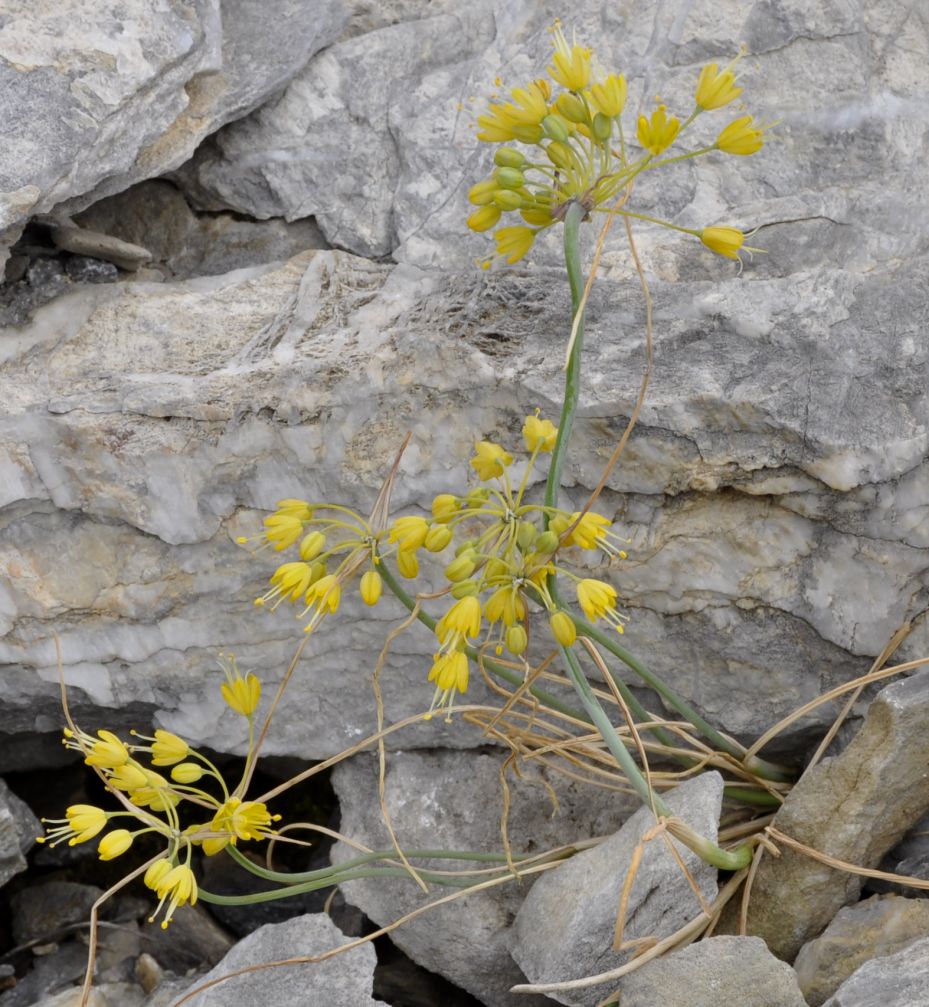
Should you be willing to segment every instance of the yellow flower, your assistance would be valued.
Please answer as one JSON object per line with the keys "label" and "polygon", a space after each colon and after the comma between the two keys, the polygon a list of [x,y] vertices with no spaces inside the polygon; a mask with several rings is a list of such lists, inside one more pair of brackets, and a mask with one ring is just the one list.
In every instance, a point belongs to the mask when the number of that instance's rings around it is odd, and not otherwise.
{"label": "yellow flower", "polygon": [[595,620],[603,616],[611,609],[615,609],[617,598],[617,592],[612,586],[605,582],[593,579],[583,579],[577,585],[577,599],[586,616],[591,620]]}
{"label": "yellow flower", "polygon": [[511,121],[518,125],[529,126],[539,125],[548,113],[546,97],[538,82],[532,82],[524,89],[515,89],[511,92],[516,105],[511,104],[507,106],[508,115]]}
{"label": "yellow flower", "polygon": [[640,145],[650,153],[656,156],[669,147],[674,141],[680,129],[680,121],[674,116],[668,117],[665,105],[660,105],[652,115],[650,120],[643,115],[638,119],[637,137]]}
{"label": "yellow flower", "polygon": [[526,417],[522,430],[527,450],[531,452],[537,449],[543,452],[551,452],[555,446],[558,430],[549,420],[540,419],[538,415],[531,415]]}
{"label": "yellow flower", "polygon": [[407,551],[414,551],[420,548],[424,543],[430,528],[428,521],[420,516],[404,516],[396,519],[389,533],[389,543],[399,543],[399,549]]}
{"label": "yellow flower", "polygon": [[462,651],[454,651],[439,656],[434,663],[428,677],[428,681],[434,681],[438,689],[444,692],[449,692],[455,689],[462,694],[467,690],[469,675],[469,669],[467,657]]}
{"label": "yellow flower", "polygon": [[247,717],[253,714],[259,703],[261,691],[261,684],[259,680],[254,674],[250,673],[244,678],[236,671],[234,676],[230,673],[227,681],[221,685],[221,693],[227,704],[236,712]]}
{"label": "yellow flower", "polygon": [[277,513],[299,518],[302,521],[306,521],[312,518],[313,514],[313,509],[307,501],[289,498],[278,501],[276,505],[276,511]]}
{"label": "yellow flower", "polygon": [[753,116],[745,116],[735,120],[722,130],[716,142],[717,148],[726,153],[745,156],[753,154],[763,147],[763,130],[752,125],[753,121]]}
{"label": "yellow flower", "polygon": [[171,776],[174,781],[183,784],[192,784],[198,782],[204,774],[204,769],[198,764],[191,762],[183,762],[173,767],[171,772]]}
{"label": "yellow flower", "polygon": [[46,835],[36,840],[41,843],[48,842],[52,847],[67,839],[70,846],[85,842],[94,837],[104,828],[109,816],[103,810],[91,805],[79,804],[67,807],[65,820],[42,820],[49,824],[60,823],[57,828],[46,830]]}
{"label": "yellow flower", "polygon": [[211,856],[230,844],[236,845],[238,839],[247,840],[261,840],[275,833],[270,827],[280,816],[272,816],[264,803],[251,801],[244,802],[235,796],[227,800],[217,811],[209,827],[210,831],[216,833],[228,833],[228,835],[203,840],[203,848],[206,855]]}
{"label": "yellow flower", "polygon": [[560,610],[552,614],[550,618],[550,627],[557,642],[564,647],[569,647],[575,642],[577,633],[575,623],[568,613]]}
{"label": "yellow flower", "polygon": [[590,78],[591,62],[591,51],[576,44],[569,46],[558,22],[551,28],[555,49],[553,56],[553,64],[547,68],[550,76],[569,91],[579,91],[586,87]]}
{"label": "yellow flower", "polygon": [[728,227],[709,227],[702,230],[700,237],[704,245],[720,255],[733,259],[739,259],[738,252],[744,242],[745,236],[739,229]]}
{"label": "yellow flower", "polygon": [[436,625],[435,634],[446,650],[454,649],[464,642],[466,637],[474,638],[479,634],[481,625],[481,606],[479,600],[473,596],[466,596],[455,603],[442,617]]}
{"label": "yellow flower", "polygon": [[705,111],[719,108],[731,102],[741,94],[743,89],[735,86],[735,75],[729,67],[733,66],[735,61],[726,68],[720,72],[716,63],[704,66],[699,75],[696,93],[696,104]]}
{"label": "yellow flower", "polygon": [[98,846],[99,858],[104,861],[112,860],[126,852],[131,846],[134,836],[127,829],[117,829],[102,837]]}
{"label": "yellow flower", "polygon": [[170,788],[167,780],[159,774],[148,770],[147,775],[148,785],[144,787],[130,791],[129,798],[134,805],[142,807],[148,806],[154,811],[164,811],[167,806],[175,807],[179,802],[181,797]]}
{"label": "yellow flower", "polygon": [[377,571],[369,570],[361,577],[359,588],[361,596],[365,604],[369,606],[375,606],[381,597],[383,586],[382,579]]}
{"label": "yellow flower", "polygon": [[98,730],[98,737],[102,740],[94,742],[91,748],[91,754],[84,759],[87,765],[112,769],[125,764],[129,759],[129,753],[127,748],[121,740],[113,733],[105,730]]}
{"label": "yellow flower", "polygon": [[109,777],[109,781],[115,788],[129,792],[149,786],[149,778],[147,773],[135,763],[128,763],[113,770]]}
{"label": "yellow flower", "polygon": [[399,549],[396,555],[396,559],[398,570],[403,577],[407,579],[414,579],[418,576],[419,570],[419,564],[415,552],[401,549]]}
{"label": "yellow flower", "polygon": [[321,578],[310,586],[306,593],[306,607],[303,612],[304,616],[308,614],[312,608],[316,609],[309,621],[304,628],[306,632],[312,632],[319,624],[327,612],[331,613],[337,609],[342,598],[342,589],[337,577],[332,572]]}
{"label": "yellow flower", "polygon": [[497,254],[505,258],[508,263],[512,264],[524,257],[530,249],[535,239],[537,230],[526,226],[516,225],[501,228],[495,232],[494,236],[497,248]]}
{"label": "yellow flower", "polygon": [[500,445],[487,441],[480,441],[475,444],[475,455],[469,463],[483,482],[502,475],[505,468],[511,464],[513,460],[511,455],[504,450]]}
{"label": "yellow flower", "polygon": [[591,85],[588,96],[591,103],[597,111],[611,118],[615,118],[621,114],[625,106],[627,95],[627,84],[623,74],[617,75],[611,73],[604,81]]}
{"label": "yellow flower", "polygon": [[506,626],[511,627],[518,621],[525,618],[526,610],[524,601],[512,584],[508,584],[497,589],[487,600],[484,605],[484,614],[490,623],[495,623],[502,620]]}
{"label": "yellow flower", "polygon": [[160,898],[159,904],[149,921],[153,921],[170,894],[170,901],[164,919],[161,924],[162,929],[166,929],[172,918],[177,907],[182,906],[188,903],[192,905],[197,903],[198,891],[195,876],[189,867],[184,865],[178,865],[162,875],[155,886],[156,891]]}
{"label": "yellow flower", "polygon": [[469,215],[466,222],[468,227],[477,232],[482,232],[490,229],[497,224],[501,216],[501,210],[499,206],[491,204],[483,206]]}
{"label": "yellow flower", "polygon": [[169,766],[182,761],[190,751],[188,743],[171,732],[159,729],[154,732],[155,740],[151,746],[152,757],[152,764],[156,766]]}
{"label": "yellow flower", "polygon": [[270,590],[255,600],[255,606],[263,606],[268,602],[277,599],[272,607],[276,607],[280,602],[286,599],[295,601],[301,598],[313,580],[311,565],[300,560],[283,564],[275,570],[269,581],[272,586]]}
{"label": "yellow flower", "polygon": [[145,873],[144,878],[144,884],[152,890],[156,890],[159,883],[171,870],[173,865],[169,859],[164,858],[158,860],[151,864]]}
{"label": "yellow flower", "polygon": [[293,545],[302,534],[303,530],[303,519],[290,513],[277,512],[264,519],[265,537],[269,543],[273,543],[276,551],[281,551]]}

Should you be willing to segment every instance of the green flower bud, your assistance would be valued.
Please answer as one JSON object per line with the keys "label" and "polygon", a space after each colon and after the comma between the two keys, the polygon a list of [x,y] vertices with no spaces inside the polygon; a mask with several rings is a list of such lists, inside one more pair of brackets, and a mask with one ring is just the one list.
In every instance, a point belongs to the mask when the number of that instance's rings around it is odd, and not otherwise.
{"label": "green flower bud", "polygon": [[456,547],[455,552],[456,557],[462,555],[466,552],[475,552],[477,547],[477,541],[472,538],[461,543]]}
{"label": "green flower bud", "polygon": [[467,508],[475,508],[480,506],[489,499],[490,491],[487,487],[476,487],[467,493],[466,502]]}
{"label": "green flower bud", "polygon": [[517,530],[517,545],[523,553],[527,552],[532,546],[538,534],[538,530],[532,522],[526,521],[520,521]]}
{"label": "green flower bud", "polygon": [[507,630],[505,638],[507,649],[513,654],[517,656],[521,655],[526,650],[528,643],[528,637],[525,628],[521,625],[516,625],[511,627]]}
{"label": "green flower bud", "polygon": [[490,582],[495,579],[507,576],[509,573],[509,568],[506,562],[497,557],[493,557],[486,563],[484,572],[486,581]]}
{"label": "green flower bud", "polygon": [[500,189],[495,192],[493,201],[495,205],[504,211],[512,211],[519,210],[523,206],[524,200],[520,194],[510,189]]}
{"label": "green flower bud", "polygon": [[559,539],[555,533],[549,530],[541,534],[536,541],[535,546],[537,553],[542,554],[553,554],[558,547]]}
{"label": "green flower bud", "polygon": [[494,160],[495,164],[501,167],[506,167],[520,169],[526,164],[526,157],[519,151],[512,148],[499,148],[494,155]]}
{"label": "green flower bud", "polygon": [[562,93],[558,98],[555,103],[556,108],[561,115],[570,122],[579,123],[590,123],[588,111],[583,101],[575,95],[568,93]]}
{"label": "green flower bud", "polygon": [[513,127],[513,134],[517,140],[528,145],[536,145],[542,139],[543,133],[541,126],[537,125],[520,124]]}
{"label": "green flower bud", "polygon": [[549,160],[557,167],[565,171],[572,171],[575,166],[576,160],[574,152],[569,145],[560,141],[552,141],[546,148],[546,154]]}
{"label": "green flower bud", "polygon": [[513,190],[521,188],[525,185],[525,178],[521,171],[514,168],[506,167],[496,169],[494,176],[500,188]]}
{"label": "green flower bud", "polygon": [[593,125],[593,132],[598,141],[605,143],[609,140],[612,134],[612,119],[599,112],[594,116]]}
{"label": "green flower bud", "polygon": [[569,139],[570,133],[567,122],[560,115],[554,114],[548,114],[542,121],[542,127],[545,135],[551,139],[564,142]]}
{"label": "green flower bud", "polygon": [[472,579],[465,579],[454,584],[451,590],[452,595],[456,600],[469,596],[477,596],[479,592],[478,584]]}

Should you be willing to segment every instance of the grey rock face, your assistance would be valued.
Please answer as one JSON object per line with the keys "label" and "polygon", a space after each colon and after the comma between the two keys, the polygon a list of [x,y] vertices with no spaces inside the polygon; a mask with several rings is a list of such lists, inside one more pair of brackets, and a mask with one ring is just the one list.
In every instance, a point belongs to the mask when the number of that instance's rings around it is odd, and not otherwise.
{"label": "grey rock face", "polygon": [[[500,852],[503,805],[500,777],[501,756],[439,750],[432,752],[395,752],[388,757],[385,802],[403,849],[446,849]],[[492,1007],[542,1006],[548,999],[508,993],[509,987],[525,980],[508,953],[507,930],[534,878],[530,876],[432,909],[392,932],[391,938],[411,959],[452,981]],[[507,824],[514,852],[537,853],[573,841],[611,833],[638,805],[624,795],[574,783],[551,771],[541,772],[526,765],[523,780],[509,778],[511,805]],[[337,766],[332,779],[340,802],[343,833],[373,848],[391,848],[377,798],[377,760],[359,756]],[[412,881],[377,878],[344,884],[344,897],[380,925],[391,923],[406,913],[452,890],[435,887],[426,897]],[[468,864],[416,861],[420,866],[456,870]],[[334,863],[355,855],[355,851],[340,844],[333,851]],[[553,787],[559,801],[555,810],[545,784]]]}
{"label": "grey rock face", "polygon": [[[32,323],[4,342],[0,501],[6,582],[0,585],[0,661],[6,690],[2,732],[55,731],[60,724],[52,630],[62,636],[65,677],[90,728],[121,717],[128,726],[149,717],[223,751],[241,743],[222,722],[214,654],[230,648],[271,683],[283,674],[300,636],[292,611],[260,612],[251,607],[275,561],[234,546],[282,496],[339,501],[367,513],[405,432],[414,433],[394,494],[394,509],[427,505],[433,494],[464,485],[474,439],[493,436],[513,445],[524,415],[538,405],[551,415],[561,394],[563,337],[570,327],[562,271],[438,273],[321,250],[281,264],[177,284],[132,283],[89,287],[41,308]],[[917,319],[929,268],[919,259],[884,277],[820,269],[781,280],[652,283],[658,331],[656,374],[637,430],[600,503],[630,540],[630,560],[614,573],[632,617],[627,641],[711,719],[739,736],[757,734],[801,703],[865,670],[904,617],[919,608],[929,544],[922,519],[929,467],[922,459],[929,366]],[[357,619],[361,606],[348,591],[341,611],[316,637],[271,740],[271,751],[324,759],[375,730],[369,675],[384,634],[404,610],[389,600]],[[644,309],[632,280],[595,286],[589,310],[585,388],[563,502],[578,507],[596,483],[635,399]],[[393,648],[384,678],[388,716],[403,716],[425,707],[431,637],[414,626]],[[403,744],[431,744],[435,730],[424,725],[404,736]],[[921,619],[909,644],[916,650],[929,634]],[[744,334],[763,319],[765,334]],[[808,724],[832,717],[824,708]]]}
{"label": "grey rock face", "polygon": [[620,980],[621,1007],[725,1007],[808,1007],[793,970],[773,956],[759,938],[721,937],[709,938],[653,961]]}
{"label": "grey rock face", "polygon": [[63,201],[70,210],[181,164],[205,136],[229,120],[247,112],[284,85],[309,57],[336,37],[346,16],[340,0],[310,6],[281,0],[256,5],[243,0],[220,3],[216,0],[125,0],[116,11],[104,5],[39,1],[10,10],[0,33],[0,88],[4,140],[0,159],[0,233],[35,213],[45,212]]}
{"label": "grey rock face", "polygon": [[[248,1007],[258,1002],[283,1007],[303,1007],[309,1002],[341,1007],[377,1007],[382,1003],[372,998],[373,972],[377,956],[369,943],[356,949],[321,962],[263,969],[229,979],[193,997],[189,1002],[192,1007]],[[295,917],[283,923],[266,925],[239,942],[212,971],[197,982],[205,983],[241,969],[294,957],[320,955],[347,942],[344,936],[323,913]]]}
{"label": "grey rock face", "polygon": [[923,939],[894,954],[877,958],[862,965],[836,992],[823,1007],[927,1007],[929,1003],[929,939]]}
{"label": "grey rock face", "polygon": [[863,964],[873,959],[893,954],[923,938],[929,937],[929,902],[890,895],[885,897],[876,896],[840,910],[821,936],[804,945],[796,959],[794,966],[800,986],[810,1007],[819,1007]]}
{"label": "grey rock face", "polygon": [[32,847],[37,836],[41,834],[41,825],[26,803],[13,793],[5,782],[0,778],[0,887],[27,867],[25,855]]}
{"label": "grey rock face", "polygon": [[[578,854],[556,870],[538,879],[515,917],[511,953],[532,983],[557,982],[586,977],[619,967],[631,959],[633,950],[613,951],[614,931],[622,893],[636,850],[644,835],[656,824],[653,812],[642,807],[619,831],[597,847]],[[625,942],[667,937],[701,912],[701,904],[662,838],[658,837],[645,844],[630,894],[623,938]],[[706,773],[677,787],[666,799],[674,814],[706,838],[715,841],[722,798],[722,777],[717,773]],[[716,871],[675,840],[671,839],[707,905],[717,894]],[[616,985],[603,984],[583,989],[559,991],[551,994],[561,1002],[579,1007],[595,1007]]]}
{"label": "grey rock face", "polygon": [[[929,808],[929,789],[926,785],[926,767],[929,762],[929,732],[925,731],[929,710],[929,674],[921,673],[883,689],[873,702],[857,736],[839,756],[826,759],[805,774],[789,794],[773,822],[781,832],[823,853],[863,867],[874,867]],[[763,857],[753,885],[748,920],[749,931],[764,938],[771,950],[780,957],[791,961],[806,941],[821,932],[842,906],[857,899],[864,879],[832,868],[784,847],[780,858]]]}

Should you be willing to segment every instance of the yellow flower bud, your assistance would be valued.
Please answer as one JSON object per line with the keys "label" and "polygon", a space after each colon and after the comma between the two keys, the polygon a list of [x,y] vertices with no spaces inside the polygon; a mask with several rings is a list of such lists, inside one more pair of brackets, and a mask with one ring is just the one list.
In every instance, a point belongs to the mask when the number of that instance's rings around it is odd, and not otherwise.
{"label": "yellow flower bud", "polygon": [[468,227],[477,232],[482,232],[490,229],[496,225],[500,218],[501,214],[500,208],[492,204],[483,206],[468,217],[466,222]]}
{"label": "yellow flower bud", "polygon": [[524,199],[519,193],[509,189],[498,189],[494,195],[493,203],[503,212],[510,212],[521,209]]}
{"label": "yellow flower bud", "polygon": [[474,205],[483,206],[487,205],[493,201],[493,196],[497,189],[497,182],[493,179],[487,179],[475,184],[469,189],[468,196],[469,202]]}
{"label": "yellow flower bud", "polygon": [[374,570],[368,570],[362,575],[359,587],[361,596],[365,604],[369,606],[373,606],[377,604],[382,594],[383,584],[380,574]]}
{"label": "yellow flower bud", "polygon": [[413,579],[417,577],[419,572],[419,564],[415,552],[406,550],[400,548],[396,555],[396,559],[398,570],[403,577],[407,579]]}
{"label": "yellow flower bud", "polygon": [[447,579],[451,582],[459,582],[469,577],[473,572],[476,566],[473,550],[467,550],[457,557],[447,565],[444,572]]}
{"label": "yellow flower bud", "polygon": [[565,647],[569,647],[575,642],[577,633],[575,623],[569,614],[561,610],[552,614],[550,618],[550,625],[553,635],[558,643]]}
{"label": "yellow flower bud", "polygon": [[452,596],[456,599],[460,599],[469,596],[476,596],[479,592],[479,587],[476,581],[472,579],[466,579],[453,584],[451,591]]}
{"label": "yellow flower bud", "polygon": [[729,227],[709,227],[702,230],[700,237],[704,245],[716,253],[731,259],[739,259],[738,252],[744,242],[745,236],[740,230]]}
{"label": "yellow flower bud", "polygon": [[317,530],[310,533],[304,537],[300,544],[299,551],[301,560],[308,562],[315,559],[322,550],[326,542],[326,538],[324,534]]}
{"label": "yellow flower bud", "polygon": [[192,784],[198,782],[204,774],[204,769],[198,764],[191,762],[184,762],[175,766],[171,771],[171,777],[175,782],[183,784]]}
{"label": "yellow flower bud", "polygon": [[524,653],[528,645],[528,637],[525,628],[521,625],[517,625],[509,628],[506,633],[505,637],[507,649],[513,654],[518,656]]}
{"label": "yellow flower bud", "polygon": [[518,169],[522,169],[527,162],[523,153],[516,149],[512,148],[499,148],[494,155],[494,163],[500,167],[506,167]]}
{"label": "yellow flower bud", "polygon": [[457,498],[451,494],[440,494],[433,499],[432,504],[432,514],[435,520],[439,522],[447,522],[457,514],[459,507]]}
{"label": "yellow flower bud", "polygon": [[125,829],[118,829],[103,836],[98,845],[98,852],[100,859],[106,861],[111,860],[125,853],[130,847],[134,838],[132,833]]}
{"label": "yellow flower bud", "polygon": [[427,550],[434,553],[441,552],[448,545],[452,538],[452,531],[447,525],[437,524],[431,527],[425,538],[424,545]]}

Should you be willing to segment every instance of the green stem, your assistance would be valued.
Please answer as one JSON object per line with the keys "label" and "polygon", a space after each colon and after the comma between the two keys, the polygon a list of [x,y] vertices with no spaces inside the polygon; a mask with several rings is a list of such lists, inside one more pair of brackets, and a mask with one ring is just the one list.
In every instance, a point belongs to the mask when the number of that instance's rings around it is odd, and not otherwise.
{"label": "green stem", "polygon": [[[651,807],[656,815],[663,818],[674,818],[673,813],[664,800],[653,791],[613,726],[596,697],[573,651],[562,647],[561,652],[573,684],[589,715],[600,732],[610,751],[621,767],[627,779],[646,806]],[[668,830],[706,862],[724,870],[738,870],[748,865],[752,858],[752,845],[746,842],[730,852],[724,850],[679,820]]]}

